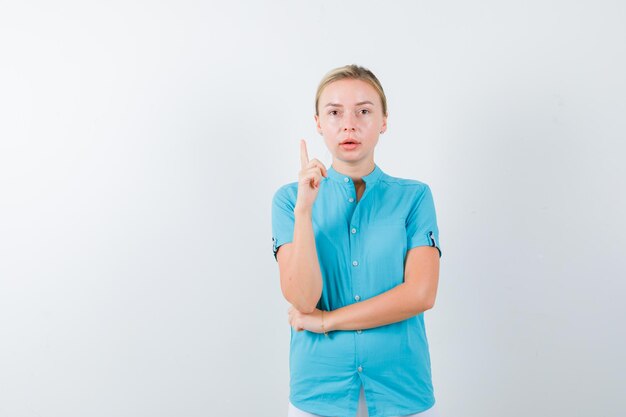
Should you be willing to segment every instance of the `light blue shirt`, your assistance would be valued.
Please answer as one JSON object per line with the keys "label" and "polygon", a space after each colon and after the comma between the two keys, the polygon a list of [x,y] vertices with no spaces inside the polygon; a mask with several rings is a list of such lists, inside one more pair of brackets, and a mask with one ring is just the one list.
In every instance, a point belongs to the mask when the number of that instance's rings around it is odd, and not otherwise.
{"label": "light blue shirt", "polygon": [[[312,220],[316,246],[323,282],[323,291],[316,308],[330,311],[371,298],[395,287],[404,281],[404,262],[407,250],[417,246],[435,246],[441,256],[434,203],[429,185],[419,181],[388,176],[376,164],[374,170],[363,178],[366,184],[364,193],[357,203],[354,183],[351,178],[338,172],[331,166],[327,169],[328,177],[322,179],[312,210]],[[370,329],[329,332],[327,337],[319,333],[291,329],[290,348],[290,402],[301,410],[325,416],[355,416],[362,383],[370,417],[399,416],[421,412],[432,407],[435,401],[431,377],[430,358],[423,313],[406,320]],[[282,185],[275,193],[272,202],[272,236],[274,257],[280,246],[293,240],[295,203],[297,198],[298,182]]]}

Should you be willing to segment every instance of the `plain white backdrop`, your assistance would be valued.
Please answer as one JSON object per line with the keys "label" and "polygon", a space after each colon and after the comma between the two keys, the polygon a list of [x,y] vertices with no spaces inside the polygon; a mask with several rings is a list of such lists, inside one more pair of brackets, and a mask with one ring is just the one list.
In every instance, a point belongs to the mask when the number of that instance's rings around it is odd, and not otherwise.
{"label": "plain white backdrop", "polygon": [[271,244],[271,196],[280,185],[297,180],[300,138],[307,139],[310,155],[330,166],[331,159],[313,122],[315,88],[326,70],[353,62],[370,68],[380,78],[389,100],[389,129],[379,142],[374,160],[390,175],[421,180],[431,185],[437,209],[443,255],[436,306],[425,314],[437,404],[444,417],[621,416],[626,405],[625,306],[626,204],[624,154],[626,150],[626,4],[622,1],[338,1],[194,2],[180,1],[0,1],[0,417],[283,416],[287,413],[289,327]]}

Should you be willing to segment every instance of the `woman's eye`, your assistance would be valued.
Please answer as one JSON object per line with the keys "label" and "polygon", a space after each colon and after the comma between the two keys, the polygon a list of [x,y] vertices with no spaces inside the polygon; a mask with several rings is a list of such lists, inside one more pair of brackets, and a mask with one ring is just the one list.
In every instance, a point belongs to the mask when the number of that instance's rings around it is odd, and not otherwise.
{"label": "woman's eye", "polygon": [[367,109],[361,109],[360,112],[362,114],[367,114],[371,112]]}

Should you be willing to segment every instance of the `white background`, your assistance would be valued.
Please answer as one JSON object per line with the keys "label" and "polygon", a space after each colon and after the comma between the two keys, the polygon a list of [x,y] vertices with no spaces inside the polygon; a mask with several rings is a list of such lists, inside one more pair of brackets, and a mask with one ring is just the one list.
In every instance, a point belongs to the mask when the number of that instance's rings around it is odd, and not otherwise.
{"label": "white background", "polygon": [[288,396],[289,325],[271,245],[271,196],[280,185],[297,180],[300,137],[308,140],[309,154],[330,166],[331,158],[313,124],[315,86],[328,69],[354,62],[374,70],[389,96],[389,130],[379,140],[375,160],[389,175],[418,179],[431,185],[437,209],[443,255],[436,306],[425,314],[431,353],[435,394],[442,417],[623,416],[626,385],[625,296],[626,209],[624,156],[626,135],[626,4],[622,1],[332,1],[213,2],[201,1],[0,2],[0,417],[286,416]]}

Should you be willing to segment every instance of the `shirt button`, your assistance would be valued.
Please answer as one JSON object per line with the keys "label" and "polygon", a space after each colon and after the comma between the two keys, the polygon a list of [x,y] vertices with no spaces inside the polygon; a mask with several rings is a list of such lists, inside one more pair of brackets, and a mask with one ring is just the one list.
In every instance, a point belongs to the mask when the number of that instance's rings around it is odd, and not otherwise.
{"label": "shirt button", "polygon": [[362,332],[362,330],[357,330],[356,332],[359,334],[363,333]]}
{"label": "shirt button", "polygon": [[355,234],[357,230],[355,229],[357,228],[352,228],[351,231],[352,234]]}
{"label": "shirt button", "polygon": [[344,182],[347,182],[345,183],[349,182],[349,178],[348,177],[344,177]]}
{"label": "shirt button", "polygon": [[358,295],[357,295],[354,297],[356,301],[359,301],[360,300],[360,296]]}
{"label": "shirt button", "polygon": [[358,264],[358,260],[357,262],[356,260],[352,262],[353,267],[354,266],[357,266]]}
{"label": "shirt button", "polygon": [[351,197],[347,200],[351,203],[354,202],[354,198]]}
{"label": "shirt button", "polygon": [[362,366],[360,366],[356,369],[358,369],[358,372],[362,372],[363,369]]}

